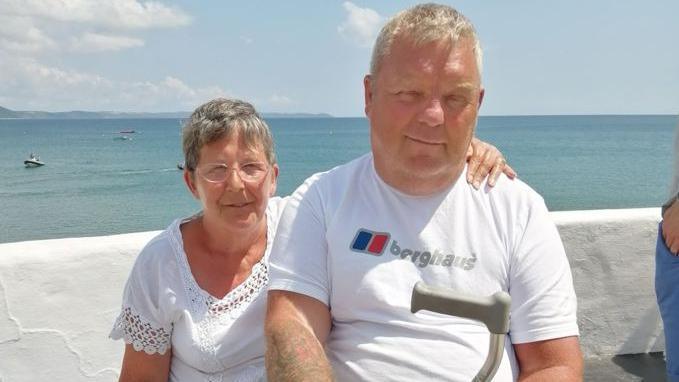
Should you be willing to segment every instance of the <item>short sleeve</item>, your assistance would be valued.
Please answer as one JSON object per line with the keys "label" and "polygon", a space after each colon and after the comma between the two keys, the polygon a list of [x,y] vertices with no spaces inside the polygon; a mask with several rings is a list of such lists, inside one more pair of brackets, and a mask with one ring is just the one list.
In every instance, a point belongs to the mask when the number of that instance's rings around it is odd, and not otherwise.
{"label": "short sleeve", "polygon": [[270,257],[270,281],[269,290],[284,290],[303,294],[316,299],[329,306],[329,287],[327,265],[327,253],[326,230],[322,201],[318,192],[317,175],[314,175],[298,188],[289,199],[281,217]]}
{"label": "short sleeve", "polygon": [[521,228],[516,231],[517,235],[510,267],[510,276],[509,291],[512,298],[510,325],[510,335],[513,343],[524,343],[579,335],[576,315],[577,305],[570,268],[563,245],[555,225],[551,219],[542,199],[536,193],[524,210],[524,218],[520,220]]}
{"label": "short sleeve", "polygon": [[165,289],[161,284],[163,268],[158,266],[150,243],[139,255],[125,286],[123,295],[121,312],[115,322],[109,337],[115,340],[122,338],[126,344],[131,344],[136,351],[143,351],[149,354],[164,354],[170,346],[171,342],[172,324],[165,303],[160,299]]}

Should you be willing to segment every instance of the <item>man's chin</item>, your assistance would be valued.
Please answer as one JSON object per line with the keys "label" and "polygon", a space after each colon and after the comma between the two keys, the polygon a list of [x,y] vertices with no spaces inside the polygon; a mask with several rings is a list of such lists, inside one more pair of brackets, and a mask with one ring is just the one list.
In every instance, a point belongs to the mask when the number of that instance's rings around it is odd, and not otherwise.
{"label": "man's chin", "polygon": [[464,158],[459,158],[458,160],[454,160],[448,157],[426,154],[428,153],[422,153],[424,154],[412,155],[402,162],[405,169],[421,176],[436,176],[437,174],[448,173],[464,166]]}

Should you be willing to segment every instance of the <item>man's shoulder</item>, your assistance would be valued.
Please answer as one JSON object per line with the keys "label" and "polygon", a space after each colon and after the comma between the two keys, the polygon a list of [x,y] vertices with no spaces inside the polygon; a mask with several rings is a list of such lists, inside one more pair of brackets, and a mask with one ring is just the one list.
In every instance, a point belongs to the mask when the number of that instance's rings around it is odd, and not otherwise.
{"label": "man's shoulder", "polygon": [[474,190],[469,184],[468,186],[476,198],[482,199],[489,204],[492,209],[524,209],[536,204],[544,205],[544,200],[540,194],[530,186],[518,178],[514,179],[509,179],[503,173],[498,179],[494,187],[489,187],[485,181],[478,190]]}
{"label": "man's shoulder", "polygon": [[305,192],[312,188],[317,188],[320,192],[337,191],[343,189],[342,185],[347,185],[351,179],[361,175],[372,168],[372,155],[368,153],[343,164],[337,166],[327,171],[316,173],[305,180],[295,193],[302,191]]}
{"label": "man's shoulder", "polygon": [[484,188],[488,188],[492,196],[492,192],[499,194],[513,196],[532,196],[541,198],[540,194],[529,185],[520,179],[519,178],[509,179],[505,174],[501,174],[494,187],[488,187],[486,183],[483,184]]}

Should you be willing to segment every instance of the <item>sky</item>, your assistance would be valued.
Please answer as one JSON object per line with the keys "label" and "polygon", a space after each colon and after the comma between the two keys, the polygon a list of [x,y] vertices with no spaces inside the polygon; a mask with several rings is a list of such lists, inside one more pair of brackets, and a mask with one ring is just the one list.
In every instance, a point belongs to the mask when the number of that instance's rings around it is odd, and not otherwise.
{"label": "sky", "polygon": [[[401,0],[350,1],[316,0],[275,1],[177,0],[167,1],[113,0],[0,0],[0,106],[14,110],[77,111],[188,111],[217,96],[235,97],[251,101],[260,112],[325,113],[340,117],[363,117],[362,79],[368,69],[372,45],[381,26],[390,16],[418,2]],[[627,114],[679,114],[679,1],[675,0],[515,0],[463,0],[446,3],[463,12],[476,26],[484,52],[483,82],[486,92],[480,115]]]}

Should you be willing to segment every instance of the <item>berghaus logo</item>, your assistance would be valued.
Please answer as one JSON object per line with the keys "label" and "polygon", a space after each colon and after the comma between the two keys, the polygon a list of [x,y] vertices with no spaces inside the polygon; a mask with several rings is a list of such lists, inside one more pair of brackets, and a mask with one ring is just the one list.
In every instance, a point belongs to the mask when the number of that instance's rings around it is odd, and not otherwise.
{"label": "berghaus logo", "polygon": [[359,229],[351,245],[351,250],[353,251],[370,254],[378,256],[383,253],[390,238],[390,233],[376,232],[365,229]]}
{"label": "berghaus logo", "polygon": [[457,255],[450,251],[442,251],[438,249],[429,250],[425,249],[419,250],[401,247],[396,239],[392,239],[390,233],[372,231],[367,229],[361,228],[357,232],[349,248],[354,252],[369,254],[375,256],[381,256],[389,246],[388,253],[403,260],[409,260],[421,268],[429,266],[454,267],[468,271],[474,268],[477,260],[476,254],[472,253],[468,256]]}

